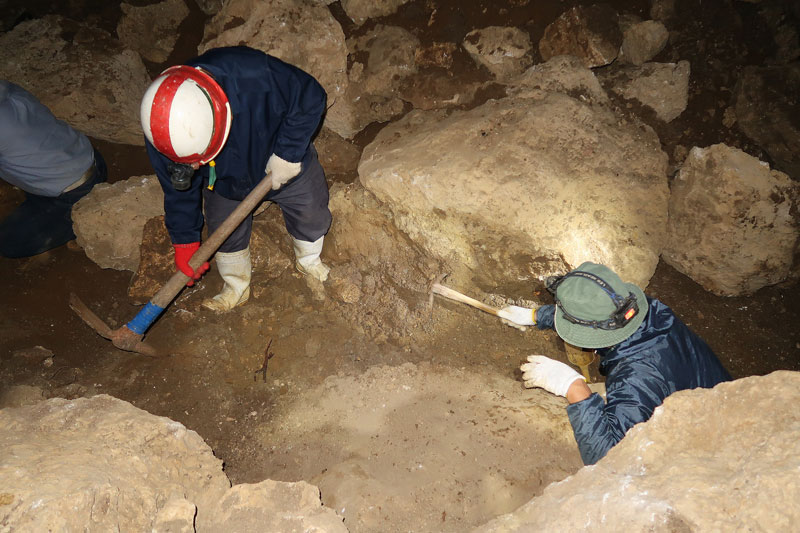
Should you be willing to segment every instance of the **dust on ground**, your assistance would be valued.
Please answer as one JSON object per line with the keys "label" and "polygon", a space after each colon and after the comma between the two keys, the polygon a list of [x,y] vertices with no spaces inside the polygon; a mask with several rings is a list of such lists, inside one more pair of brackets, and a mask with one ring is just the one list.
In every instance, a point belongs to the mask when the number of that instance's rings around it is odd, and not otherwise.
{"label": "dust on ground", "polygon": [[[439,299],[430,307],[426,285],[441,272],[419,272],[419,291],[396,294],[422,323],[409,335],[397,335],[398,325],[383,321],[387,309],[363,308],[347,313],[326,288],[310,284],[290,268],[268,282],[254,272],[254,293],[249,303],[224,316],[199,308],[199,301],[216,293],[222,282],[213,270],[197,287],[185,289],[147,334],[147,340],[169,357],[149,358],[119,351],[87,327],[67,306],[72,291],[114,329],[129,321],[138,310],[126,296],[131,273],[99,269],[73,243],[31,259],[0,259],[0,275],[6,281],[0,318],[0,388],[32,384],[49,397],[77,397],[107,392],[157,415],[167,416],[198,432],[224,462],[232,483],[256,482],[266,478],[290,481],[304,479],[321,485],[323,501],[345,517],[351,531],[460,531],[507,511],[539,493],[548,482],[565,477],[581,466],[567,426],[541,428],[536,410],[563,411],[564,401],[521,387],[518,367],[528,353],[543,353],[567,361],[562,344],[552,332],[517,331],[472,308]],[[708,342],[735,378],[766,373],[779,369],[800,370],[800,286],[768,287],[749,297],[723,298],[709,294],[695,283],[662,262],[646,291],[669,305]],[[710,19],[693,17],[691,1],[678,2],[681,26],[706,42],[702,50],[721,50],[718,62],[709,61],[699,70],[700,53],[681,41],[679,58],[693,61],[691,108],[677,122],[657,128],[666,152],[673,158],[677,147],[726,142],[759,156],[742,136],[719,125],[720,103],[730,96],[717,78],[766,52],[735,38],[743,29],[726,16],[709,32]],[[427,3],[412,1],[383,22],[412,28],[424,42],[458,41],[465,29],[522,20],[536,43],[547,23],[574,2],[499,2],[487,4],[441,1],[432,25]],[[143,148],[96,142],[109,164],[110,182],[151,172]],[[540,286],[496,288],[496,296],[548,303]],[[8,213],[22,198],[19,192],[0,182],[0,217]],[[197,36],[186,23],[172,63],[188,57]],[[332,277],[347,270],[332,240],[322,256],[333,268]],[[483,75],[470,61],[456,59],[454,73],[478,79]],[[105,7],[95,16],[110,30],[118,10]],[[28,351],[38,345],[54,353],[50,367]],[[646,1],[624,7],[646,17]],[[363,146],[381,126],[376,124],[357,140]],[[328,176],[333,181],[352,181],[356,169],[344,176]],[[91,2],[69,2],[81,14]],[[376,297],[374,307],[392,304]],[[203,20],[193,5],[193,20]],[[471,287],[454,287],[469,294]]]}

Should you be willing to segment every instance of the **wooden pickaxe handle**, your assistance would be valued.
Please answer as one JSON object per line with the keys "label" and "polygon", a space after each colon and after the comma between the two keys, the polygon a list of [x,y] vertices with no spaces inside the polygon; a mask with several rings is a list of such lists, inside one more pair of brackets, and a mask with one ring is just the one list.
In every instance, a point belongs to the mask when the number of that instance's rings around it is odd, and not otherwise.
{"label": "wooden pickaxe handle", "polygon": [[499,316],[499,309],[485,304],[481,302],[438,283],[434,283],[431,289],[433,293],[438,294],[451,300],[461,302],[493,315]]}

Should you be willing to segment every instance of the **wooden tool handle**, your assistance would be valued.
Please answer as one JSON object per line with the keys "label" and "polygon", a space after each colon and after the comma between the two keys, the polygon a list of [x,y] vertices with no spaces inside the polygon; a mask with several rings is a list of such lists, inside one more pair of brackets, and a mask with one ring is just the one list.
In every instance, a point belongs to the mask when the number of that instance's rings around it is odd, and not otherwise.
{"label": "wooden tool handle", "polygon": [[[195,270],[210,258],[227,238],[255,208],[271,190],[272,182],[271,173],[264,177],[261,181],[234,210],[227,218],[193,255],[188,264]],[[150,301],[161,308],[165,308],[183,288],[190,278],[178,270],[153,297]]]}
{"label": "wooden tool handle", "polygon": [[431,291],[451,300],[457,301],[471,306],[493,315],[499,316],[499,309],[490,306],[438,283],[433,283]]}

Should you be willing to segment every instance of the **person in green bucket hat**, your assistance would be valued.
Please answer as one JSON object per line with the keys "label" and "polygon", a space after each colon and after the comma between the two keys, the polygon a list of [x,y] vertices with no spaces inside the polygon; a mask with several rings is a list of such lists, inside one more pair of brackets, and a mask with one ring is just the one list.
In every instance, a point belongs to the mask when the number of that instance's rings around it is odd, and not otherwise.
{"label": "person in green bucket hat", "polygon": [[590,391],[583,376],[568,365],[543,355],[531,355],[521,367],[526,388],[538,387],[568,399],[567,411],[583,462],[588,465],[596,463],[637,423],[646,421],[667,396],[679,390],[712,387],[731,378],[709,346],[680,320],[669,307],[658,300],[646,296],[638,286],[622,281],[618,275],[604,265],[586,262],[565,275],[547,280],[547,288],[554,296],[554,304],[532,309],[515,306],[504,307],[500,312],[501,317],[518,326],[535,326],[539,329],[554,329],[565,342],[581,348],[592,349],[600,356],[600,373],[606,377],[606,399]]}

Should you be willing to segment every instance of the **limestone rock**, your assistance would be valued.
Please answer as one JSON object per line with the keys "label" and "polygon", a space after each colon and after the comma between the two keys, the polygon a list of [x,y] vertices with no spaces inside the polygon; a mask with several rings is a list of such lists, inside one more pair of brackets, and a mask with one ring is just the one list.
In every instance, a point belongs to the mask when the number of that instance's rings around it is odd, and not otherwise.
{"label": "limestone rock", "polygon": [[780,531],[793,529],[800,519],[800,484],[797,473],[800,468],[800,445],[796,436],[800,428],[800,415],[796,408],[800,395],[800,372],[779,371],[766,376],[750,377],[721,384],[712,389],[697,389],[678,392],[667,398],[648,422],[634,426],[620,442],[596,465],[584,468],[562,482],[550,485],[542,494],[512,513],[500,517],[477,529],[472,533],[502,533],[538,531],[645,531],[661,533],[691,531]]}
{"label": "limestone rock", "polygon": [[736,118],[740,129],[770,155],[777,169],[787,173],[795,179],[800,179],[800,115],[797,111],[800,98],[800,64],[794,63],[789,65],[766,67],[748,66],[744,68],[734,91]]}
{"label": "limestone rock", "polygon": [[664,25],[660,22],[653,20],[649,20],[633,25],[624,32],[623,40],[621,50],[622,51],[621,58],[635,65],[641,65],[650,60],[663,50],[667,43],[669,37],[669,33]]}
{"label": "limestone rock", "polygon": [[323,533],[347,533],[347,529],[333,510],[322,506],[318,488],[303,481],[292,483],[266,480],[256,484],[245,484],[233,486],[218,503],[214,511],[207,520],[198,521],[197,533],[228,531],[240,533],[313,531]]}
{"label": "limestone rock", "polygon": [[222,463],[196,433],[169,419],[154,416],[110,396],[102,395],[78,400],[51,399],[28,407],[0,410],[0,449],[4,450],[0,468],[0,476],[3,480],[2,492],[12,499],[11,505],[0,506],[0,523],[19,531],[149,531],[160,508],[176,495],[184,497],[202,509],[218,501],[231,486],[221,468]]}
{"label": "limestone rock", "polygon": [[510,279],[529,279],[589,260],[609,265],[627,280],[645,287],[657,266],[666,229],[668,194],[666,171],[667,159],[654,132],[646,126],[626,124],[609,111],[588,105],[563,94],[547,93],[542,97],[493,99],[473,110],[445,113],[414,111],[383,129],[364,151],[359,168],[359,181],[393,212],[393,222],[420,246],[448,263],[452,271],[491,284]]}
{"label": "limestone rock", "polygon": [[173,49],[178,38],[178,34],[176,30],[180,24],[189,15],[189,10],[184,0],[165,0],[158,3],[140,7],[126,3],[121,4],[123,15],[117,27],[117,34],[124,45],[137,52],[144,58],[152,62],[159,63],[166,61]]}
{"label": "limestone rock", "polygon": [[203,52],[214,47],[245,45],[261,50],[300,68],[315,77],[326,90],[328,110],[323,124],[344,138],[349,138],[357,132],[351,124],[352,111],[344,96],[348,85],[347,74],[347,51],[343,30],[326,5],[313,0],[227,0],[220,11],[208,22],[198,52]]}
{"label": "limestone rock", "polygon": [[83,198],[72,209],[73,229],[77,237],[77,242],[84,250],[88,257],[102,268],[110,268],[135,272],[138,268],[140,259],[139,247],[142,240],[142,230],[149,219],[164,214],[162,189],[155,175],[137,176],[111,184],[105,183],[96,185],[88,195]]}
{"label": "limestone rock", "polygon": [[719,295],[732,296],[752,293],[762,287],[780,282],[789,277],[795,254],[800,247],[800,185],[779,171],[771,171],[768,165],[739,150],[719,144],[706,148],[693,148],[672,185],[668,242],[662,255],[665,261],[700,284],[707,290]]}
{"label": "limestone rock", "polygon": [[621,68],[608,75],[608,79],[611,91],[627,99],[636,100],[654,111],[659,119],[665,122],[670,122],[679,116],[687,107],[690,66],[689,61],[681,61],[677,63],[647,63],[639,67],[629,67]]}
{"label": "limestone rock", "polygon": [[232,488],[222,469],[222,462],[194,431],[187,430],[182,424],[146,413],[128,403],[106,395],[69,401],[59,398],[40,402],[32,406],[0,410],[0,477],[3,481],[0,497],[0,524],[8,531],[153,531],[158,533],[234,531],[244,533],[260,531],[310,531],[345,533],[346,529],[333,510],[322,507],[318,489],[304,482],[288,483],[267,480],[254,485],[238,485]]}
{"label": "limestone rock", "polygon": [[546,61],[555,56],[562,55],[571,55],[581,58],[587,67],[597,67],[607,65],[616,59],[622,40],[622,35],[617,22],[617,14],[608,4],[594,4],[590,6],[576,6],[563,13],[553,22],[545,28],[544,34],[539,43],[539,49],[542,59]]}
{"label": "limestone rock", "polygon": [[42,18],[21,23],[7,33],[0,35],[0,77],[18,84],[32,93],[58,117],[77,129],[93,137],[113,142],[140,145],[144,143],[139,117],[140,98],[151,81],[140,57],[132,50],[125,49],[119,41],[106,32],[56,15]]}
{"label": "limestone rock", "polygon": [[523,71],[530,66],[532,61],[530,55],[531,45],[528,33],[514,27],[491,26],[481,29],[474,30],[467,34],[463,42],[463,46],[476,62],[485,67],[499,80],[504,80]]}
{"label": "limestone rock", "polygon": [[592,70],[584,66],[583,61],[573,56],[557,56],[545,62],[535,65],[509,83],[508,93],[520,96],[533,96],[538,91],[558,92],[573,95],[585,101],[604,104],[608,102],[608,97]]}
{"label": "limestone rock", "polygon": [[349,18],[359,25],[363,24],[367,19],[390,15],[397,11],[398,8],[410,0],[341,0],[342,7]]}
{"label": "limestone rock", "polygon": [[351,110],[350,123],[352,129],[359,131],[372,122],[385,122],[402,113],[404,108],[404,103],[397,90],[403,79],[416,72],[415,55],[419,45],[419,40],[406,30],[399,27],[377,25],[374,29],[358,38],[347,40],[348,50],[353,57],[366,57],[363,62],[355,62],[351,68],[348,89],[345,97]]}

